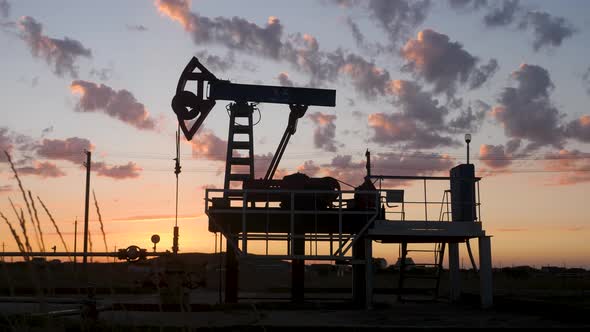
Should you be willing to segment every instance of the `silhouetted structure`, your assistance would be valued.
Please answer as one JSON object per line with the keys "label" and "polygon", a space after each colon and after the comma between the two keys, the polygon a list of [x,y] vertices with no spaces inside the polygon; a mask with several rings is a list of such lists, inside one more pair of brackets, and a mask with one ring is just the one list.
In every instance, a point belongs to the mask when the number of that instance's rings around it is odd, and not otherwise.
{"label": "silhouetted structure", "polygon": [[[298,173],[286,176],[279,180],[273,177],[290,138],[296,131],[297,120],[303,116],[309,106],[335,106],[335,90],[325,90],[236,84],[218,79],[194,57],[185,68],[179,80],[172,106],[184,134],[190,141],[218,99],[232,101],[228,107],[230,117],[224,189],[207,189],[205,211],[209,218],[209,231],[222,233],[227,240],[225,302],[238,301],[238,284],[239,260],[248,256],[248,241],[265,241],[267,250],[265,257],[291,260],[292,281],[292,300],[298,302],[304,300],[304,260],[326,260],[352,265],[353,277],[353,300],[359,304],[371,306],[373,287],[373,270],[372,241],[402,244],[401,270],[403,274],[409,243],[437,243],[434,265],[437,269],[435,296],[437,295],[445,248],[448,244],[451,276],[451,299],[456,300],[460,293],[458,244],[479,237],[482,306],[486,307],[492,305],[490,237],[485,234],[475,212],[480,203],[474,199],[479,178],[475,178],[473,164],[460,165],[453,169],[449,177],[371,175],[370,154],[367,150],[367,175],[363,183],[351,191],[341,190],[337,179],[331,178],[314,178]],[[289,104],[290,113],[287,127],[264,178],[254,179],[253,113],[256,109],[255,102]],[[402,190],[377,189],[372,181],[383,181],[388,179],[424,181],[424,218],[419,220],[407,220]],[[426,198],[426,181],[448,181],[452,189],[444,190],[443,202],[428,202]],[[268,241],[281,242],[285,245],[285,253],[276,255],[268,254]],[[428,220],[428,204],[441,204],[441,215],[438,221]],[[390,203],[402,203],[401,220],[390,219],[388,213],[400,213]],[[330,250],[325,254],[318,254],[317,242],[328,242]],[[184,90],[189,80],[197,81],[197,94]],[[306,243],[315,243],[315,254],[312,245],[306,250]],[[407,277],[400,276],[400,289]],[[239,134],[247,138],[238,141]],[[442,214],[444,206],[448,211]]]}

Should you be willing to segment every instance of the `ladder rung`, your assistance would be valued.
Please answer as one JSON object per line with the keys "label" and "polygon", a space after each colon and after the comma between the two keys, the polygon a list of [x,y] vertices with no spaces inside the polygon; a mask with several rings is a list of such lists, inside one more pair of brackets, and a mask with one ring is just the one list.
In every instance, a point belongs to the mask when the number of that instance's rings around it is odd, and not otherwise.
{"label": "ladder rung", "polygon": [[251,142],[249,141],[234,141],[232,144],[232,148],[234,149],[238,149],[247,150],[251,149]]}
{"label": "ladder rung", "polygon": [[234,133],[241,134],[248,134],[250,131],[250,126],[244,125],[234,125],[233,130]]}
{"label": "ladder rung", "polygon": [[243,181],[251,179],[250,174],[244,174],[236,173],[234,174],[230,174],[229,176],[229,180],[232,181]]}
{"label": "ladder rung", "polygon": [[235,157],[230,159],[230,164],[235,165],[250,165],[252,159],[248,158]]}

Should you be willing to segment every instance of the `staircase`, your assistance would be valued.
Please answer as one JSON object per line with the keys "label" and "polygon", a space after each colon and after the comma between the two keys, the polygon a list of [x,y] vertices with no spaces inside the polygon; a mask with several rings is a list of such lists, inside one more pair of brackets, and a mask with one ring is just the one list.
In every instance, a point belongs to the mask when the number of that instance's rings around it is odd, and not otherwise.
{"label": "staircase", "polygon": [[[434,249],[408,249],[408,243],[402,243],[401,248],[400,271],[398,283],[398,301],[403,302],[414,301],[412,302],[432,301],[436,300],[438,296],[440,285],[440,281],[443,270],[443,263],[446,244],[442,243],[435,244]],[[422,263],[408,262],[408,254],[409,252],[434,253],[434,263]],[[410,280],[414,280],[418,283],[419,287],[413,287],[409,288],[408,284]]]}
{"label": "staircase", "polygon": [[[244,181],[254,178],[254,159],[253,136],[253,117],[254,105],[243,102],[237,102],[229,105],[229,109],[230,121],[228,137],[226,163],[224,189],[242,189]],[[229,192],[225,192],[224,196],[225,198],[242,196]],[[236,135],[246,136],[246,140],[236,140]],[[236,173],[233,166],[240,166],[240,171]]]}

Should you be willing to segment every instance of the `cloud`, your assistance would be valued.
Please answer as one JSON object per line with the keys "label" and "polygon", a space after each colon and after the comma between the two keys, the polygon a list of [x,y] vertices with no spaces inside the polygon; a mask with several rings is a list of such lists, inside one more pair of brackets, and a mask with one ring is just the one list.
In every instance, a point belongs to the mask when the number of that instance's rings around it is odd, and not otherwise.
{"label": "cloud", "polygon": [[52,126],[51,126],[44,128],[42,131],[41,136],[43,137],[48,135],[54,131],[54,127]]}
{"label": "cloud", "polygon": [[364,35],[361,31],[359,27],[353,20],[351,17],[348,17],[345,22],[348,27],[350,28],[352,36],[358,49],[367,54],[375,56],[385,52],[388,52],[392,53],[397,48],[392,45],[387,46],[382,44],[378,42],[368,42]]}
{"label": "cloud", "polygon": [[335,124],[336,116],[327,114],[320,112],[316,112],[309,115],[308,117],[312,120],[315,125],[314,134],[314,144],[316,148],[319,148],[329,152],[336,152],[337,150],[336,141],[334,140],[336,128]]}
{"label": "cloud", "polygon": [[248,21],[242,18],[234,17],[230,19],[222,17],[211,18],[205,17],[190,11],[190,1],[174,0],[156,0],[155,5],[160,13],[180,23],[186,31],[191,33],[193,40],[196,44],[201,44],[207,42],[211,42],[223,45],[229,48],[243,51],[255,54],[263,54],[272,58],[278,58],[282,44],[281,39],[283,27],[278,18],[272,16],[268,18],[266,26],[262,27]]}
{"label": "cloud", "polygon": [[481,8],[487,7],[487,0],[448,0],[450,7],[454,9],[461,10],[478,10]]}
{"label": "cloud", "polygon": [[547,153],[545,156],[545,169],[549,171],[561,172],[550,184],[557,185],[572,185],[586,182],[590,182],[590,153],[587,153],[576,150],[567,150],[563,149],[556,153]]}
{"label": "cloud", "polygon": [[394,97],[393,106],[400,111],[387,114],[382,112],[370,114],[368,120],[369,127],[373,130],[373,141],[382,145],[390,145],[396,143],[403,143],[408,148],[434,148],[440,146],[455,146],[459,144],[457,141],[445,135],[457,128],[450,128],[445,119],[449,113],[448,107],[440,104],[433,96],[431,92],[423,91],[421,87],[414,82],[402,80],[395,80],[390,82],[387,91]]}
{"label": "cloud", "polygon": [[469,106],[465,109],[461,110],[459,115],[450,121],[448,125],[455,131],[457,132],[461,131],[466,132],[474,132],[478,130],[486,115],[490,109],[490,106],[483,102],[479,100],[474,102],[473,106]]}
{"label": "cloud", "polygon": [[[272,161],[273,155],[274,154],[270,153],[265,154],[254,154],[254,177],[258,179],[265,176],[271,161]],[[288,174],[287,170],[283,168],[277,168],[273,176],[273,179],[281,179]]]}
{"label": "cloud", "polygon": [[[398,175],[419,175],[448,174],[449,170],[454,164],[454,160],[449,156],[436,153],[411,152],[398,154],[394,153],[377,153],[371,155],[372,174],[376,175],[381,174],[386,175],[394,172]],[[321,169],[316,173],[327,175],[353,185],[361,183],[366,173],[366,162],[364,159],[359,161],[354,161],[351,155],[336,155],[330,163],[321,165]]]}
{"label": "cloud", "polygon": [[3,194],[7,193],[12,192],[13,188],[11,185],[0,185],[0,194]]}
{"label": "cloud", "polygon": [[143,32],[148,30],[148,28],[143,25],[131,25],[127,24],[126,27],[128,30],[132,31]]}
{"label": "cloud", "polygon": [[368,99],[380,95],[384,95],[386,91],[386,88],[391,80],[389,72],[382,68],[378,67],[372,62],[368,61],[362,57],[355,54],[348,54],[347,56],[333,63],[338,64],[338,72],[348,75],[351,79],[355,88]]}
{"label": "cloud", "polygon": [[79,57],[91,58],[92,54],[90,49],[84,47],[82,43],[76,40],[66,37],[63,39],[55,39],[42,34],[42,24],[37,22],[33,17],[25,16],[20,18],[17,24],[20,31],[20,38],[24,40],[29,46],[33,56],[43,58],[47,63],[53,67],[53,71],[56,75],[61,76],[68,74],[72,77],[77,78],[77,68],[75,63]]}
{"label": "cloud", "polygon": [[303,173],[311,177],[315,176],[320,170],[320,166],[316,165],[314,161],[312,160],[307,160],[301,165],[297,167],[297,171],[301,173]]}
{"label": "cloud", "polygon": [[524,29],[531,27],[535,37],[533,43],[533,50],[538,51],[544,47],[559,47],[565,39],[569,38],[577,31],[571,23],[562,17],[555,17],[546,12],[533,11],[526,14],[519,26]]}
{"label": "cloud", "polygon": [[527,146],[527,150],[533,150],[543,146],[553,146],[560,149],[563,144],[564,130],[560,123],[561,115],[550,99],[550,93],[554,87],[547,70],[539,66],[524,64],[511,74],[518,84],[516,88],[510,87],[505,88],[498,99],[500,105],[493,108],[491,115],[504,126],[505,134],[510,138],[528,139],[531,143]]}
{"label": "cloud", "polygon": [[7,18],[10,14],[11,5],[10,4],[7,0],[0,0],[0,17],[5,18]]}
{"label": "cloud", "polygon": [[[491,7],[487,14],[484,17],[484,21],[485,25],[489,27],[493,27],[506,26],[512,24],[516,20],[518,15],[522,9],[519,0],[503,0],[500,6]],[[493,1],[497,5],[500,1]]]}
{"label": "cloud", "polygon": [[377,95],[383,95],[389,78],[389,72],[376,66],[373,62],[353,53],[345,52],[340,49],[330,52],[321,51],[317,39],[311,35],[297,33],[287,36],[283,36],[283,26],[278,18],[271,16],[264,27],[238,17],[229,19],[221,17],[209,18],[190,11],[190,1],[172,0],[156,0],[155,5],[161,14],[179,23],[185,30],[191,34],[195,43],[200,46],[207,44],[216,44],[224,46],[232,50],[276,60],[285,61],[292,65],[296,70],[306,73],[310,76],[309,87],[320,86],[327,81],[334,81],[340,76],[349,77],[356,89],[365,96],[370,97]]}
{"label": "cloud", "polygon": [[590,96],[590,65],[587,70],[585,72],[582,77],[582,81],[587,92]]}
{"label": "cloud", "polygon": [[445,117],[449,112],[445,106],[439,104],[437,100],[433,98],[432,94],[422,90],[420,86],[414,82],[403,80],[395,80],[390,83],[389,91],[396,97],[395,106],[398,106],[406,117],[423,122],[430,128],[439,129],[443,126]]}
{"label": "cloud", "polygon": [[293,86],[293,82],[289,79],[289,76],[287,72],[282,72],[278,74],[277,80],[278,80],[280,85],[283,86],[291,87]]}
{"label": "cloud", "polygon": [[487,64],[477,68],[478,58],[466,51],[460,43],[456,42],[451,42],[448,36],[429,29],[426,29],[418,33],[417,39],[410,39],[401,50],[401,54],[407,62],[402,69],[412,72],[416,76],[424,78],[425,81],[434,85],[434,93],[445,93],[453,96],[459,84],[465,84],[469,83],[469,88],[474,89],[479,87],[496,72],[498,66],[497,61],[493,59]]}
{"label": "cloud", "polygon": [[496,59],[490,59],[488,63],[477,68],[473,70],[470,76],[469,87],[471,90],[476,89],[480,87],[490,78],[496,73],[499,68],[498,63]]}
{"label": "cloud", "polygon": [[25,175],[35,175],[44,178],[53,178],[62,177],[67,174],[57,167],[54,163],[48,162],[41,162],[35,161],[32,166],[22,167],[18,169],[19,174]]}
{"label": "cloud", "polygon": [[80,80],[76,80],[71,83],[70,89],[73,93],[80,94],[81,98],[76,106],[76,111],[81,112],[102,112],[112,117],[120,120],[141,130],[156,130],[156,121],[150,117],[149,113],[144,105],[136,100],[132,93],[124,89],[116,91],[107,85]]}
{"label": "cloud", "polygon": [[106,81],[110,79],[113,74],[113,70],[112,68],[108,68],[96,69],[93,68],[88,74],[92,77],[97,77],[98,79],[102,81]]}
{"label": "cloud", "polygon": [[527,231],[527,232],[531,229],[525,228],[499,228],[495,230],[501,232],[523,232]]}
{"label": "cloud", "polygon": [[502,169],[507,167],[511,165],[512,161],[509,155],[506,154],[503,145],[493,145],[481,144],[479,153],[480,157],[480,161],[485,165],[493,169]]}
{"label": "cloud", "polygon": [[586,143],[590,143],[590,115],[584,115],[579,118],[568,123],[566,129],[566,136],[570,137],[582,142]]}
{"label": "cloud", "polygon": [[90,170],[96,172],[98,176],[108,177],[116,180],[136,178],[140,176],[140,173],[143,169],[133,162],[129,162],[123,165],[109,165],[103,162],[97,162],[93,163]]}
{"label": "cloud", "polygon": [[8,161],[6,155],[5,157],[4,151],[8,152],[9,154],[11,153],[14,146],[12,137],[10,136],[7,128],[1,127],[0,128],[0,162],[6,162]]}
{"label": "cloud", "polygon": [[399,41],[404,39],[413,32],[416,27],[423,23],[427,16],[431,6],[430,0],[413,1],[405,0],[389,1],[391,0],[373,0],[366,3],[369,12],[371,16],[386,33],[388,38],[392,45],[396,45]]}
{"label": "cloud", "polygon": [[457,146],[459,143],[451,138],[432,131],[422,124],[400,113],[387,114],[383,113],[374,113],[369,115],[368,121],[369,127],[374,130],[372,140],[377,143],[383,145],[390,145],[396,143],[405,143],[407,148],[428,149],[443,146]]}
{"label": "cloud", "polygon": [[211,54],[204,50],[196,53],[196,55],[203,64],[210,70],[215,71],[219,71],[223,72],[235,66],[236,61],[233,52],[229,52],[223,57],[218,56]]}
{"label": "cloud", "polygon": [[205,129],[201,129],[201,131],[196,138],[190,141],[191,147],[193,158],[204,159],[202,158],[216,161],[226,161],[226,155],[227,141],[223,140],[217,136],[211,130]]}
{"label": "cloud", "polygon": [[524,31],[528,30],[532,31],[534,38],[532,46],[535,52],[543,48],[552,47],[559,47],[565,39],[572,37],[578,31],[571,22],[562,17],[553,16],[549,13],[541,11],[527,9],[521,5],[519,0],[514,0],[492,1],[488,2],[484,0],[450,0],[451,8],[459,10],[474,11],[484,8],[486,12],[484,19],[484,24],[488,27],[507,27],[512,25],[516,28]]}
{"label": "cloud", "polygon": [[60,139],[43,139],[40,143],[35,145],[34,148],[38,156],[53,160],[65,160],[73,163],[80,164],[85,160],[85,156],[84,151],[90,151],[94,149],[94,145],[91,144],[89,140],[82,138],[73,137],[62,140]]}

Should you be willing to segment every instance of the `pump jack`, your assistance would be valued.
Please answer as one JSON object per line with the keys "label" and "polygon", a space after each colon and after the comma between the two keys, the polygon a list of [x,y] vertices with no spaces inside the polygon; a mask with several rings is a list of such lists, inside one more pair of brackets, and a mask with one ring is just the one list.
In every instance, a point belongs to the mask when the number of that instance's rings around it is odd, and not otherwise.
{"label": "pump jack", "polygon": [[[217,207],[230,206],[230,198],[244,195],[238,190],[228,190],[234,187],[231,182],[241,182],[242,189],[279,189],[283,188],[340,190],[338,180],[331,178],[311,178],[299,173],[284,177],[282,180],[272,180],[290,139],[296,132],[298,120],[304,116],[309,106],[320,106],[335,107],[336,90],[257,85],[236,84],[226,80],[220,80],[202,65],[197,58],[193,57],[182,72],[177,85],[176,94],[172,100],[172,107],[178,118],[179,125],[187,140],[191,140],[215,105],[217,100],[226,100],[231,102],[228,107],[230,118],[227,148],[223,198],[213,199],[213,205]],[[263,179],[254,180],[253,111],[259,102],[289,105],[290,112],[287,126]],[[227,238],[226,257],[226,282],[225,301],[229,303],[237,302],[238,276],[238,265],[236,257],[240,252],[235,243],[238,233],[238,229],[223,229],[218,223],[213,226],[210,221],[210,231],[219,231]],[[304,260],[293,260],[293,299],[302,300],[303,288]],[[294,241],[295,254],[303,254],[305,242],[298,239]],[[197,86],[196,94],[186,89],[188,81],[196,81]],[[235,166],[248,166],[248,172],[235,173],[231,168]],[[247,140],[235,140],[235,134],[247,135]],[[249,194],[248,198],[254,207],[256,199],[255,194]],[[245,119],[247,124],[237,124],[235,119]],[[330,201],[329,197],[323,200],[324,204]],[[235,149],[243,152],[234,154]],[[283,202],[284,206],[289,202]]]}
{"label": "pump jack", "polygon": [[[243,182],[254,179],[253,140],[253,129],[252,114],[256,103],[288,104],[290,109],[288,124],[263,180],[272,180],[290,138],[296,131],[298,120],[304,116],[309,106],[322,106],[335,107],[336,90],[241,84],[232,83],[226,80],[220,80],[199,62],[197,58],[193,57],[183,71],[178,82],[176,93],[172,101],[172,107],[178,118],[179,124],[187,140],[191,140],[215,105],[217,100],[225,100],[233,102],[229,105],[230,117],[224,189],[230,189],[230,182],[237,181]],[[249,173],[232,173],[231,169],[233,165],[249,166]],[[196,94],[185,89],[188,81],[197,81],[197,86]],[[233,157],[233,150],[246,150],[248,157]],[[245,134],[249,137],[247,141],[234,141],[234,134]],[[236,118],[247,118],[247,125],[236,124]]]}

